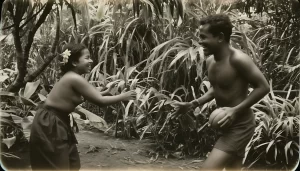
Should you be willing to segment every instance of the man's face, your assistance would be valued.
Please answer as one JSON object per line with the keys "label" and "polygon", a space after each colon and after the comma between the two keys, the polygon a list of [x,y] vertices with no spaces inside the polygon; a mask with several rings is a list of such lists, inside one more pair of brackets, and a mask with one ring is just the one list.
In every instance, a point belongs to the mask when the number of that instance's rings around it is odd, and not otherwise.
{"label": "man's face", "polygon": [[200,44],[203,48],[204,55],[207,56],[214,54],[218,49],[219,45],[219,40],[218,36],[214,36],[213,34],[209,32],[209,25],[207,24],[203,25],[201,25],[199,31],[200,29]]}

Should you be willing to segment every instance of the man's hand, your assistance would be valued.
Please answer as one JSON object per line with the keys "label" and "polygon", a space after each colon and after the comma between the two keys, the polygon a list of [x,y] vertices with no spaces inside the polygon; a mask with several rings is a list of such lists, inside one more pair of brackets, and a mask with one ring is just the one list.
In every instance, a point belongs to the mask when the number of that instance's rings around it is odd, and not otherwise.
{"label": "man's hand", "polygon": [[236,117],[236,110],[235,112],[234,108],[228,107],[224,107],[222,108],[221,108],[225,114],[225,117],[221,119],[218,123],[220,126],[220,127],[229,126],[232,124]]}
{"label": "man's hand", "polygon": [[187,113],[192,107],[193,106],[192,103],[188,102],[179,102],[178,101],[174,102],[173,104],[171,104],[175,109],[176,110],[181,113]]}
{"label": "man's hand", "polygon": [[185,114],[191,109],[192,105],[191,103],[187,102],[180,102],[176,101],[172,103],[171,106],[174,107],[175,111],[172,115],[171,117],[172,119],[177,118],[183,114]]}

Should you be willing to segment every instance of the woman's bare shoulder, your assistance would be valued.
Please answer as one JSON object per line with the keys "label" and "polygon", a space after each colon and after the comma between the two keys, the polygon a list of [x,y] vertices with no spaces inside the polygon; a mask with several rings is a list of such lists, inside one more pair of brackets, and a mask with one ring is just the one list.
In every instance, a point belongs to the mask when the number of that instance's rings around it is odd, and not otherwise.
{"label": "woman's bare shoulder", "polygon": [[71,72],[69,72],[65,74],[61,79],[62,82],[67,82],[71,83],[76,82],[74,83],[79,82],[83,82],[81,81],[86,82],[87,82],[81,75]]}

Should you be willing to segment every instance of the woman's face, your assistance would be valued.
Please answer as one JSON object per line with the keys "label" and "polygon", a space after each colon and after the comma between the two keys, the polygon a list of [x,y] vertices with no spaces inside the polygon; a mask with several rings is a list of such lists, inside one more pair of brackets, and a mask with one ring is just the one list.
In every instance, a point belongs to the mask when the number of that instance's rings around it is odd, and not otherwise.
{"label": "woman's face", "polygon": [[93,62],[90,57],[90,53],[88,49],[83,49],[81,53],[81,55],[78,60],[78,61],[74,63],[75,65],[76,70],[80,72],[80,74],[85,74],[90,72],[91,70],[91,63]]}

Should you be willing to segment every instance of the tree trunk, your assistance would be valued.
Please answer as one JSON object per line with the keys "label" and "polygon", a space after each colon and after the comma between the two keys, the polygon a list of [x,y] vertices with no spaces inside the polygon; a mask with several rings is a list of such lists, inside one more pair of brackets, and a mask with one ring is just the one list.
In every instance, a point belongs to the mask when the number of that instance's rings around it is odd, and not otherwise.
{"label": "tree trunk", "polygon": [[[34,37],[36,32],[39,28],[45,21],[52,9],[52,7],[55,1],[53,0],[49,0],[46,5],[46,6],[37,22],[33,27],[31,31],[29,31],[28,35],[27,42],[24,49],[24,51],[22,47],[21,38],[19,34],[20,24],[21,21],[20,18],[23,17],[18,15],[18,11],[16,11],[16,15],[13,14],[13,10],[9,10],[12,15],[14,23],[14,29],[13,33],[14,39],[14,45],[15,43],[17,62],[18,74],[16,79],[11,86],[8,87],[8,91],[13,92],[18,92],[20,88],[24,86],[26,84],[26,80],[32,80],[37,77],[33,77],[40,75],[35,72],[34,71],[34,76],[29,76],[30,79],[27,78],[25,81],[25,79],[27,72],[27,63],[29,56]],[[42,73],[43,69],[42,69],[41,69],[37,71]],[[16,4],[18,9],[18,5],[20,9],[20,6],[17,4]],[[43,68],[45,69],[46,68],[43,64]],[[51,61],[47,64],[49,65]]]}
{"label": "tree trunk", "polygon": [[27,69],[26,70],[26,65],[27,61],[24,61],[24,57],[21,42],[21,38],[19,34],[19,24],[14,23],[16,24],[15,25],[13,32],[14,42],[16,50],[17,65],[18,73],[18,74],[12,85],[8,88],[8,91],[13,92],[18,92],[19,90],[24,84],[23,84]]}

